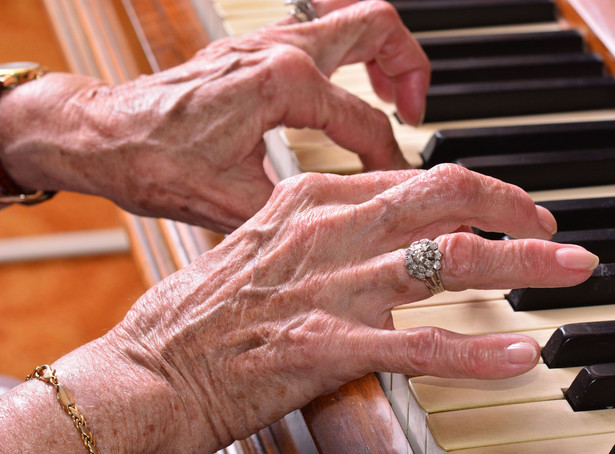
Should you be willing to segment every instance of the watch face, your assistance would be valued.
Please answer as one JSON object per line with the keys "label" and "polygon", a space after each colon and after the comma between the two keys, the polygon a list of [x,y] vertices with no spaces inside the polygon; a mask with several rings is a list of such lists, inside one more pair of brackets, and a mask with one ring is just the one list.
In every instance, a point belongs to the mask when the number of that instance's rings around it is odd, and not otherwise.
{"label": "watch face", "polygon": [[39,77],[44,73],[38,63],[30,62],[9,62],[7,63],[0,63],[0,88],[11,88],[22,83]]}
{"label": "watch face", "polygon": [[36,63],[32,62],[9,62],[5,63],[0,63],[0,72],[26,71],[34,69],[40,66]]}

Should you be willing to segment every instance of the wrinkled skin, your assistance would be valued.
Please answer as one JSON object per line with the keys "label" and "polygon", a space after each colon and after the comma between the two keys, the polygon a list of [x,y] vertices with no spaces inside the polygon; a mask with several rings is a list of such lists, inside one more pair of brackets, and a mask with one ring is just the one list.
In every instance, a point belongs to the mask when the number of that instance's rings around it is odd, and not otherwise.
{"label": "wrinkled skin", "polygon": [[[522,374],[537,363],[540,349],[534,340],[518,335],[463,336],[432,327],[401,331],[392,330],[391,308],[430,297],[425,283],[409,276],[403,265],[404,246],[422,237],[435,238],[444,255],[441,277],[447,290],[574,285],[588,278],[598,259],[579,247],[547,242],[556,229],[554,218],[520,189],[448,164],[428,171],[408,170],[369,173],[350,177],[308,174],[282,182],[274,189],[262,171],[262,132],[278,124],[322,128],[337,142],[357,152],[368,169],[405,167],[385,116],[327,82],[326,76],[340,64],[366,60],[375,89],[386,99],[395,101],[406,122],[419,122],[428,80],[428,63],[389,5],[374,0],[325,14],[345,2],[318,3],[319,23],[274,26],[238,40],[224,40],[205,49],[184,66],[113,88],[83,77],[52,74],[1,96],[0,107],[16,112],[1,128],[2,162],[21,185],[102,194],[134,212],[170,217],[230,231],[254,215],[216,248],[146,292],[114,330],[54,362],[60,381],[71,391],[104,453],[210,452],[250,434],[318,396],[372,370],[454,377],[499,378]],[[81,440],[48,385],[34,379],[0,397],[0,452],[82,452]],[[520,240],[491,243],[471,234],[467,226],[506,232]]]}
{"label": "wrinkled skin", "polygon": [[2,95],[0,109],[13,112],[0,127],[0,159],[13,178],[24,187],[77,191],[105,196],[129,211],[139,214],[172,218],[230,233],[262,207],[274,188],[263,170],[264,132],[279,125],[322,129],[338,144],[359,154],[367,170],[407,168],[386,116],[328,81],[328,76],[340,65],[367,61],[376,91],[385,99],[396,103],[403,118],[412,125],[421,119],[429,80],[429,64],[423,52],[405,28],[393,8],[381,1],[362,2],[326,15],[328,11],[344,4],[320,4],[319,13],[324,16],[318,23],[296,24],[288,20],[240,38],[224,39],[211,44],[181,66],[117,86],[109,86],[89,77],[53,73]]}
{"label": "wrinkled skin", "polygon": [[[150,290],[103,341],[133,361],[130,367],[145,368],[148,374],[163,380],[179,406],[170,421],[187,421],[181,428],[191,434],[186,451],[218,448],[234,439],[243,438],[316,397],[372,370],[454,377],[499,378],[520,374],[532,368],[539,359],[539,348],[535,340],[519,335],[464,336],[431,327],[402,331],[392,330],[391,310],[394,306],[423,299],[431,295],[423,282],[408,275],[403,264],[404,245],[424,237],[436,238],[443,253],[442,281],[446,289],[573,285],[586,279],[597,264],[596,257],[580,248],[547,242],[557,225],[549,212],[535,206],[522,190],[452,165],[443,165],[429,171],[415,170],[373,173],[352,177],[306,175],[281,183],[265,207],[215,249]],[[462,230],[468,225],[508,233],[524,240],[490,242]],[[507,346],[520,343],[532,354],[519,361],[508,356]],[[572,255],[583,254],[583,260],[565,260]],[[196,435],[201,432],[212,436],[204,441]]]}

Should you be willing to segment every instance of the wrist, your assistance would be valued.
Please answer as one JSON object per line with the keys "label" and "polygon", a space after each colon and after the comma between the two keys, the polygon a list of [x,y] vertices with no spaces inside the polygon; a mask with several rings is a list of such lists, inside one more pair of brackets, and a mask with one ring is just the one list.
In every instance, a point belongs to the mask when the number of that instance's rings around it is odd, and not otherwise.
{"label": "wrist", "polygon": [[[24,83],[39,79],[47,73],[46,69],[36,63],[28,62],[14,62],[12,63],[0,63],[0,96],[5,92],[13,90]],[[30,205],[47,200],[53,196],[56,192],[26,189],[15,182],[4,168],[0,158],[0,203],[4,204],[19,203]],[[5,115],[0,126],[6,122],[10,121],[11,115]]]}
{"label": "wrist", "polygon": [[[135,304],[122,323],[113,329],[114,343],[124,355],[149,374],[164,383],[165,399],[172,401],[173,434],[167,433],[169,445],[179,452],[213,452],[231,443],[237,436],[227,424],[227,415],[233,411],[225,405],[224,387],[217,387],[211,372],[217,368],[212,359],[214,348],[207,345],[213,339],[203,339],[201,332],[194,332],[195,327],[189,322],[183,323],[191,309],[185,306],[178,307],[177,303],[187,303],[183,296],[192,295],[195,288],[202,290],[197,297],[203,306],[207,305],[207,278],[192,279],[179,271],[151,289]],[[219,380],[226,381],[228,377],[216,376]],[[169,439],[177,437],[174,442]]]}
{"label": "wrist", "polygon": [[94,139],[89,127],[87,107],[89,103],[85,100],[87,88],[102,84],[92,78],[59,73],[49,73],[40,79],[34,80],[9,90],[4,90],[0,99],[0,112],[10,112],[10,115],[4,115],[0,128],[0,161],[12,181],[20,188],[32,188],[48,190],[74,190],[86,193],[90,178],[87,174],[90,166],[83,159],[86,154],[96,154],[96,149],[91,144],[101,142],[99,134]]}
{"label": "wrist", "polygon": [[[130,351],[117,342],[116,336],[111,333],[92,342],[65,356],[52,365],[64,384],[71,392],[75,401],[86,419],[102,453],[147,453],[164,452],[170,449],[181,436],[181,422],[178,417],[173,391],[164,378],[151,373],[149,369],[130,356]],[[70,434],[78,438],[78,434]]]}

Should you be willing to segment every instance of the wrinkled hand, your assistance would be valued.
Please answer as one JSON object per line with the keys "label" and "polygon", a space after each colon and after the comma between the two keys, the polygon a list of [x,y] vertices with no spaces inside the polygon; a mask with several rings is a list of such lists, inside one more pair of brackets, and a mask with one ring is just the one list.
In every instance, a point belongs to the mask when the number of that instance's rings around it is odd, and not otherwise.
{"label": "wrinkled hand", "polygon": [[133,213],[171,218],[230,232],[263,207],[274,187],[265,174],[262,163],[265,151],[262,133],[279,125],[322,129],[338,144],[359,154],[367,170],[406,168],[386,116],[328,81],[328,76],[340,65],[361,61],[368,62],[377,92],[396,103],[406,122],[417,123],[423,110],[429,78],[429,63],[391,6],[384,2],[375,1],[359,3],[325,14],[340,5],[319,6],[323,19],[315,23],[274,25],[240,38],[224,39],[211,44],[184,65],[111,88],[90,78],[52,73],[2,96],[2,108],[14,112],[0,130],[0,158],[14,179],[24,187],[72,190],[105,196]]}
{"label": "wrinkled hand", "polygon": [[[265,207],[215,249],[155,287],[140,300],[113,333],[118,349],[170,382],[178,397],[176,406],[185,410],[195,427],[210,427],[220,444],[245,437],[318,396],[368,372],[377,371],[457,377],[500,378],[521,374],[537,364],[540,349],[534,340],[520,335],[465,336],[430,327],[401,331],[392,330],[391,308],[431,296],[424,282],[409,276],[404,266],[404,246],[420,238],[435,238],[443,254],[441,278],[447,290],[574,285],[588,278],[598,259],[580,247],[547,242],[557,227],[550,212],[534,205],[528,195],[518,188],[452,165],[442,165],[428,171],[377,172],[349,177],[308,174],[281,183]],[[488,241],[462,230],[467,225],[508,233],[517,238],[536,238],[501,242]]]}

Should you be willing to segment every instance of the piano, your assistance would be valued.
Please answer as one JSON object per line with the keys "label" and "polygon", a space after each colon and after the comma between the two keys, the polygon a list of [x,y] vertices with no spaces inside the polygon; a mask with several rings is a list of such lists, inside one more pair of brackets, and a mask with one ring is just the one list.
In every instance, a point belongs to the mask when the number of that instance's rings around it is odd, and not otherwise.
{"label": "piano", "polygon": [[[428,165],[433,150],[456,146],[464,140],[491,141],[514,148],[525,139],[524,154],[457,156],[446,158],[490,173],[517,166],[514,175],[525,175],[535,162],[550,170],[548,159],[557,157],[564,173],[574,177],[585,155],[594,154],[604,161],[584,173],[608,169],[600,181],[561,183],[561,177],[529,188],[536,202],[560,209],[563,220],[570,205],[607,204],[615,194],[615,172],[611,172],[613,143],[608,147],[608,123],[615,120],[615,96],[612,76],[615,72],[615,5],[606,0],[394,0],[404,20],[422,17],[424,22],[408,23],[427,50],[431,49],[434,66],[434,86],[429,95],[430,112],[424,125],[415,129],[397,121],[394,106],[380,102],[371,91],[365,71],[359,64],[341,68],[331,80],[389,114],[393,128],[407,159],[417,167]],[[575,380],[597,382],[608,366],[584,365],[548,368],[546,359],[530,373],[513,379],[485,382],[373,373],[313,402],[266,429],[223,450],[227,453],[355,453],[396,452],[407,453],[608,452],[615,444],[615,409],[573,411],[571,405],[577,400]],[[289,9],[277,0],[118,0],[103,2],[44,0],[74,70],[118,83],[134,77],[145,68],[155,72],[182,62],[211,39],[244,33],[286,16]],[[394,310],[396,328],[436,325],[462,332],[519,331],[533,336],[545,347],[555,332],[576,333],[574,325],[615,320],[615,305],[609,301],[559,309],[514,310],[510,301],[533,299],[506,289],[445,294]],[[221,240],[219,235],[181,223],[124,216],[146,282],[152,284],[185,265]],[[268,158],[279,179],[304,171],[347,173],[361,172],[360,160],[316,131],[277,129],[267,133]],[[557,129],[566,132],[595,126],[607,131],[601,142],[593,132],[587,141],[564,140],[563,148],[529,150],[529,144],[551,143]],[[577,41],[561,53],[553,49],[534,56],[507,50],[527,38],[531,49],[538,49],[537,41]],[[474,43],[478,54],[460,58],[453,47],[459,42]],[[476,100],[476,111],[445,107],[467,104],[467,99]],[[446,24],[444,11],[456,7],[455,22]],[[517,97],[531,100],[507,109]],[[496,42],[495,52],[483,49],[488,41]],[[598,214],[597,219],[608,222],[608,215]],[[571,233],[583,229],[572,225]],[[493,110],[490,102],[503,108]],[[478,67],[467,64],[476,59]]]}

